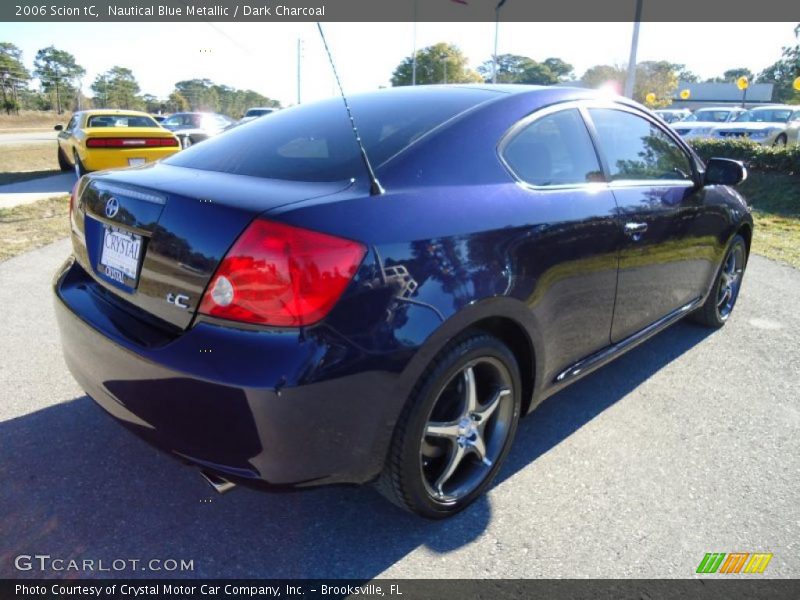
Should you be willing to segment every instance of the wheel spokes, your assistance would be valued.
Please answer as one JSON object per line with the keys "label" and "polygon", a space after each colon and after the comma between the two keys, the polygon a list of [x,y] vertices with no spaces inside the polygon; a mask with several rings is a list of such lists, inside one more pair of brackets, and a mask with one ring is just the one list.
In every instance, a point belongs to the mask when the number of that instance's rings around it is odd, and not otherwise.
{"label": "wheel spokes", "polygon": [[465,446],[459,443],[454,443],[448,460],[448,463],[434,484],[434,488],[439,496],[445,496],[443,489],[443,487],[450,479],[456,471],[461,463],[466,453]]}
{"label": "wheel spokes", "polygon": [[509,388],[504,387],[498,390],[497,391],[487,404],[473,411],[470,417],[479,424],[482,430],[493,414],[496,410],[500,403],[502,398],[510,394],[511,393]]}
{"label": "wheel spokes", "polygon": [[478,405],[477,393],[474,368],[470,366],[463,370],[463,379],[465,399],[465,409],[463,414],[467,415],[475,411]]}
{"label": "wheel spokes", "polygon": [[455,440],[459,437],[459,422],[429,422],[425,429],[425,436]]}

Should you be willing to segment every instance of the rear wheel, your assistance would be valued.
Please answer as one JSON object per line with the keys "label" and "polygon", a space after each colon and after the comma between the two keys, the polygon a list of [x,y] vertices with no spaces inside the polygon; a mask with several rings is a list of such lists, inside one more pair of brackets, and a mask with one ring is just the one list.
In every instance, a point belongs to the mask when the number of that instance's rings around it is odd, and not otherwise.
{"label": "rear wheel", "polygon": [[74,166],[74,171],[78,179],[87,173],[87,171],[81,161],[77,152],[73,152]]}
{"label": "rear wheel", "polygon": [[705,303],[694,315],[696,321],[708,327],[717,328],[723,326],[730,316],[737,300],[746,265],[747,255],[746,244],[744,238],[737,234],[731,241],[713,287]]}
{"label": "rear wheel", "polygon": [[773,145],[777,147],[785,147],[787,144],[787,136],[784,134],[780,134],[776,139]]}
{"label": "rear wheel", "polygon": [[61,171],[70,171],[73,167],[69,163],[61,147],[59,145],[57,153],[58,163]]}
{"label": "rear wheel", "polygon": [[386,465],[377,485],[379,491],[391,501],[402,508],[428,518],[437,519],[448,517],[467,507],[487,489],[497,473],[511,446],[520,416],[521,392],[519,368],[511,351],[497,339],[483,333],[475,333],[455,343],[444,350],[423,375],[397,424]]}

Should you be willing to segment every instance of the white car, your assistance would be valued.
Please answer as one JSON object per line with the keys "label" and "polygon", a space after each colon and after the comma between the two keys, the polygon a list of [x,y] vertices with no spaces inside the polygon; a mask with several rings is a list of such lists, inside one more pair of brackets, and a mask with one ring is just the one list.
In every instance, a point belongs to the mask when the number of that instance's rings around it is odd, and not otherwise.
{"label": "white car", "polygon": [[665,122],[670,124],[684,120],[690,117],[692,114],[689,109],[657,109],[652,111]]}
{"label": "white car", "polygon": [[683,139],[709,138],[713,136],[716,129],[720,126],[735,120],[741,114],[748,112],[740,107],[712,107],[699,109],[693,114],[682,121],[671,124],[673,128]]}
{"label": "white car", "polygon": [[716,129],[713,136],[719,139],[742,138],[748,139],[762,145],[777,146],[795,145],[800,143],[800,107],[789,105],[774,105],[754,108],[739,115],[734,121]]}

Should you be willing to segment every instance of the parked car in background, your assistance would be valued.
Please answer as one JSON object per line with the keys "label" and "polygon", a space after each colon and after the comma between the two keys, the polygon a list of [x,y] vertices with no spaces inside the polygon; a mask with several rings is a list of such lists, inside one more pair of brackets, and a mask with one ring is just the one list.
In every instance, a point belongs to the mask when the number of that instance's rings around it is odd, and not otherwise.
{"label": "parked car in background", "polygon": [[59,132],[57,138],[57,157],[60,168],[65,171],[73,169],[79,177],[89,171],[93,171],[139,165],[156,161],[178,152],[180,147],[177,137],[171,132],[164,129],[147,113],[123,110],[98,109],[76,112],[66,126],[56,125],[55,130]]}
{"label": "parked car in background", "polygon": [[242,124],[253,120],[259,117],[273,113],[280,109],[273,107],[254,107],[247,110],[237,124]]}
{"label": "parked car in background", "polygon": [[699,109],[682,121],[677,122],[672,124],[675,131],[685,139],[711,137],[715,129],[719,126],[734,120],[739,115],[745,112],[745,109],[734,107],[711,107]]}
{"label": "parked car in background", "polygon": [[707,327],[722,328],[734,308],[748,259],[753,223],[747,203],[732,187],[747,175],[741,163],[719,158],[704,163],[664,122],[633,101],[583,89],[538,86],[472,85],[398,87],[349,97],[363,149],[357,143],[340,98],[295,106],[199,144],[147,168],[85,176],[74,190],[69,217],[73,253],[55,277],[56,314],[67,365],[84,391],[131,431],[200,468],[218,489],[236,482],[269,487],[372,482],[392,503],[428,518],[444,518],[462,510],[486,491],[508,455],[520,418],[559,391],[688,315]]}
{"label": "parked car in background", "polygon": [[658,109],[653,111],[658,116],[667,123],[670,124],[686,119],[693,113],[688,109]]}
{"label": "parked car in background", "polygon": [[713,136],[722,139],[739,138],[749,139],[762,145],[775,146],[795,145],[799,143],[800,129],[800,107],[791,105],[774,105],[754,108],[738,115],[734,122],[728,123],[716,129]]}
{"label": "parked car in background", "polygon": [[161,123],[162,126],[174,132],[177,136],[183,148],[187,148],[199,142],[203,141],[220,133],[234,123],[232,119],[219,113],[197,112],[183,112],[172,114]]}
{"label": "parked car in background", "polygon": [[157,115],[151,114],[150,116],[157,122],[160,124],[167,118],[167,115]]}

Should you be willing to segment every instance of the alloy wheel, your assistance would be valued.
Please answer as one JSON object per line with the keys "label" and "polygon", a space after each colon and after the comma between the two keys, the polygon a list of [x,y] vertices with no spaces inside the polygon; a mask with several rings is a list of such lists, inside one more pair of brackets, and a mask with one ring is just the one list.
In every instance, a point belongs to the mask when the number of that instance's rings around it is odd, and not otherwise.
{"label": "alloy wheel", "polygon": [[731,247],[727,256],[720,275],[720,282],[717,300],[717,309],[722,320],[726,320],[732,311],[738,295],[744,269],[744,249],[742,245],[738,243]]}
{"label": "alloy wheel", "polygon": [[485,357],[470,362],[454,375],[440,391],[425,426],[420,446],[420,459],[424,486],[430,496],[440,503],[451,504],[468,495],[481,485],[502,453],[512,428],[514,409],[511,375],[505,366],[495,358]]}

